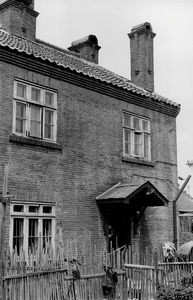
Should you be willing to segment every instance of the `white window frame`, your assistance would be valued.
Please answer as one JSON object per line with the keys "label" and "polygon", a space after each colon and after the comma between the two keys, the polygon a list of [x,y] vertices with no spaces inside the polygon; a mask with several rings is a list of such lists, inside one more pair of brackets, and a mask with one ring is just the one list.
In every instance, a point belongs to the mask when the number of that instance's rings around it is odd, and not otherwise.
{"label": "white window frame", "polygon": [[[14,134],[21,136],[29,137],[48,141],[52,142],[56,142],[57,134],[57,92],[50,89],[46,89],[38,85],[33,84],[20,80],[15,80],[14,83],[14,88],[13,111],[13,126],[12,130]],[[40,127],[41,125],[40,132],[40,137],[31,135],[31,105],[35,105],[41,109],[40,122]],[[16,127],[16,106],[17,102],[22,104],[25,105],[26,111],[26,118],[24,132],[17,132]],[[53,112],[53,130],[52,137],[50,138],[46,138],[45,135],[45,110],[48,109]],[[17,94],[17,86],[18,84],[22,84],[22,85],[26,86],[26,97],[19,97]],[[38,101],[32,100],[32,88],[37,88],[40,92],[40,101]],[[53,101],[52,105],[50,105],[45,101],[46,97],[46,92],[51,93],[53,96]]]}
{"label": "white window frame", "polygon": [[[125,111],[123,111],[123,119],[122,117],[123,123],[123,153],[124,157],[134,158],[149,161],[151,160],[151,136],[150,123],[150,119],[141,116],[135,115]],[[130,143],[130,154],[126,152],[126,142],[125,137],[126,131],[129,131],[131,140]],[[135,149],[135,135],[138,134],[141,141],[141,147],[139,147],[139,152],[140,153],[136,154]],[[144,151],[145,145],[144,143],[145,135],[148,137],[148,153],[146,158],[145,155],[145,149]],[[125,124],[124,119],[125,116],[130,117],[131,123],[130,125]],[[134,126],[134,119],[138,119],[139,125],[139,129],[135,129]],[[143,125],[143,121],[147,122],[147,130],[144,130]]]}
{"label": "white window frame", "polygon": [[[47,219],[51,220],[51,244],[54,251],[55,249],[55,242],[56,220],[56,209],[55,204],[51,203],[47,203],[25,202],[25,203],[18,201],[12,201],[10,204],[10,227],[9,242],[10,250],[13,251],[13,243],[14,223],[14,219],[23,219],[23,250],[25,251],[26,255],[28,254],[29,230],[29,219],[37,219],[38,221],[38,238],[41,237],[43,241],[42,227],[43,229],[43,220]],[[14,207],[15,205],[19,205],[23,206],[23,210],[22,212],[18,212],[14,211]],[[29,207],[31,206],[37,206],[38,208],[38,212],[29,212]],[[44,213],[43,211],[43,207],[51,207],[52,211],[51,213]]]}

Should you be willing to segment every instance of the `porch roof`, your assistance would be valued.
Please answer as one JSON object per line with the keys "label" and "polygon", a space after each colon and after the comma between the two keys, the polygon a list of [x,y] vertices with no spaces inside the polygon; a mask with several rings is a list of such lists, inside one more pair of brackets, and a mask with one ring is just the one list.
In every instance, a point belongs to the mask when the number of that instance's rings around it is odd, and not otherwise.
{"label": "porch roof", "polygon": [[96,198],[96,200],[99,205],[102,204],[118,203],[129,204],[133,204],[137,206],[139,205],[144,206],[167,206],[169,201],[165,197],[150,181],[147,181],[141,185],[136,183],[129,184],[125,183],[119,183],[114,186],[103,193]]}

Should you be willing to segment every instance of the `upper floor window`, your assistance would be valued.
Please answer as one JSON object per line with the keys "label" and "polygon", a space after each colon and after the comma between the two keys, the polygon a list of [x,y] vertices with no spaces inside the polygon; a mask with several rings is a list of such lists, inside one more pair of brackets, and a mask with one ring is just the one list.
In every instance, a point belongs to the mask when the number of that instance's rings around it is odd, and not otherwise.
{"label": "upper floor window", "polygon": [[45,89],[41,87],[29,84],[25,82],[19,81],[14,81],[14,89],[13,124],[13,132],[16,134],[31,137],[52,141],[56,141],[57,110],[57,94],[50,90]]}
{"label": "upper floor window", "polygon": [[123,115],[123,147],[124,155],[129,157],[138,158],[142,159],[149,160],[151,159],[150,142],[150,120],[145,118],[140,117],[124,112]]}

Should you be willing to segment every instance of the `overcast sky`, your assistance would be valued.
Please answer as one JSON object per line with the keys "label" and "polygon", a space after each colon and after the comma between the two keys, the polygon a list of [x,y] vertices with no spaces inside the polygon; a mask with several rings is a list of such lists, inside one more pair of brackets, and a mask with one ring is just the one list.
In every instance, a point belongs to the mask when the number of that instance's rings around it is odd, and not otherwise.
{"label": "overcast sky", "polygon": [[[186,178],[188,174],[193,175],[193,165],[190,169],[186,164],[187,160],[193,160],[193,76],[192,72],[193,68],[193,0],[35,0],[35,10],[40,13],[37,19],[37,37],[41,39],[63,48],[69,47],[72,41],[88,35],[93,34],[97,36],[101,49],[99,55],[99,64],[117,73],[130,79],[130,60],[129,39],[127,35],[131,30],[132,27],[146,21],[150,22],[156,35],[154,42],[155,89],[156,92],[176,102],[181,104],[182,108],[177,120],[178,167],[178,172],[179,176]],[[189,191],[193,197],[193,177],[189,184]]]}

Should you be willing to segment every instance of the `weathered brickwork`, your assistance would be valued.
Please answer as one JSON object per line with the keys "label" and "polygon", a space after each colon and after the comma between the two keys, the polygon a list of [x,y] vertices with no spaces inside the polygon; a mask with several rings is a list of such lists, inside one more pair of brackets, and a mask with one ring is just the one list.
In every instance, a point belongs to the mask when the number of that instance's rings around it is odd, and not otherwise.
{"label": "weathered brickwork", "polygon": [[[99,248],[104,248],[106,229],[109,225],[103,208],[99,207],[95,198],[119,182],[135,183],[141,186],[148,181],[170,202],[168,206],[147,207],[136,222],[137,226],[134,231],[127,228],[133,223],[127,220],[126,231],[132,233],[133,246],[139,249],[150,245],[155,246],[164,241],[173,239],[172,206],[172,201],[175,197],[177,181],[176,134],[176,123],[175,119],[179,111],[179,106],[166,99],[154,94],[153,47],[154,34],[150,23],[146,22],[133,28],[129,36],[131,40],[131,81],[142,88],[135,86],[128,80],[96,65],[79,59],[79,57],[98,63],[98,52],[100,48],[97,38],[91,35],[73,43],[69,49],[77,53],[62,50],[35,39],[36,35],[36,18],[38,14],[33,10],[35,2],[22,4],[17,0],[7,1],[0,5],[0,21],[10,34],[1,29],[0,51],[0,177],[3,184],[4,166],[9,164],[8,191],[17,201],[52,202],[56,204],[56,243],[61,237],[61,231],[63,240],[80,239],[86,233]],[[56,143],[49,142],[13,134],[13,96],[15,79],[21,79],[30,84],[37,84],[44,89],[51,88],[57,93],[57,136]],[[124,158],[123,153],[123,111],[146,118],[150,119],[151,151],[151,161]],[[10,204],[6,205],[4,233],[5,246],[9,247],[10,225]],[[115,208],[113,218],[117,217],[122,225],[122,215],[125,220],[128,216],[119,202],[118,214]],[[133,204],[128,207],[138,216],[139,212]],[[144,209],[143,197],[140,197],[140,208]],[[19,35],[30,40],[19,39],[11,34]],[[149,189],[143,193],[147,201]],[[122,229],[118,224],[121,239]],[[131,220],[135,219],[130,212]]]}
{"label": "weathered brickwork", "polygon": [[11,5],[9,2],[0,3],[0,24],[10,32],[11,32],[16,35],[22,36],[29,39],[34,40],[35,40],[36,30],[36,18],[38,14],[33,10],[32,10],[34,5],[32,2],[31,7],[31,8],[26,7],[20,3],[16,1],[12,1]]}
{"label": "weathered brickwork", "polygon": [[[129,181],[133,179],[141,183],[144,179],[149,180],[158,187],[168,200],[172,201],[175,196],[174,186],[177,182],[176,149],[176,127],[175,118],[158,112],[106,96],[65,82],[5,63],[1,62],[0,67],[0,171],[0,178],[3,178],[4,165],[8,163],[10,167],[8,185],[9,192],[15,194],[17,199],[40,201],[41,197],[56,202],[56,208],[57,229],[61,226],[64,240],[72,238],[80,238],[84,231],[90,232],[93,241],[99,245],[103,245],[104,239],[103,227],[100,214],[95,199],[100,194],[117,183],[123,180]],[[12,130],[13,98],[13,84],[15,77],[47,87],[53,88],[58,92],[57,127],[57,142],[61,145],[62,150],[11,142],[9,140]],[[153,166],[122,161],[123,151],[122,115],[123,110],[151,119],[151,145]],[[151,244],[155,246],[162,241],[172,239],[172,206],[170,201],[169,207],[147,208],[141,222],[141,235],[140,240],[144,245]],[[9,237],[9,208],[7,206],[5,238],[7,246]],[[30,196],[34,192],[35,197]],[[137,241],[140,236],[136,235]]]}

